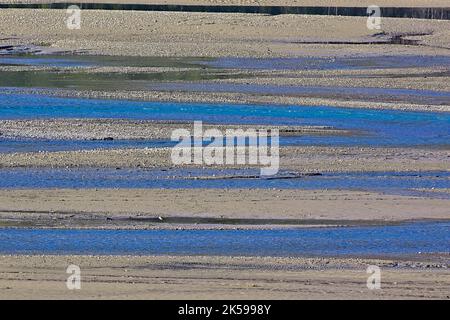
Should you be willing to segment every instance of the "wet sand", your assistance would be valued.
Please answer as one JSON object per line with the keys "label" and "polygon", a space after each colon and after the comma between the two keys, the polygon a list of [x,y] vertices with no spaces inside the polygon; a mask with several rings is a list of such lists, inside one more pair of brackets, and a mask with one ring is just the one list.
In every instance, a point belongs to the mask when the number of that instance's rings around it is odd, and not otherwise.
{"label": "wet sand", "polygon": [[[448,257],[443,259],[426,257],[404,260],[308,258],[211,257],[161,256],[156,257],[118,256],[0,256],[0,299],[415,299],[449,299],[450,274],[448,270]],[[66,286],[67,268],[71,263],[81,267],[81,290],[68,290]],[[379,266],[381,270],[381,290],[369,290],[366,285],[368,275],[365,270],[369,264]]]}

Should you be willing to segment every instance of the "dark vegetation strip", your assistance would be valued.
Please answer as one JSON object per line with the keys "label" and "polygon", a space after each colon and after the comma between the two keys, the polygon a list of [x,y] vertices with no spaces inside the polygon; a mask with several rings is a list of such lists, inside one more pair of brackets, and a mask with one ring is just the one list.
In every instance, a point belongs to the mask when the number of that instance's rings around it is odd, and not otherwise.
{"label": "dark vegetation strip", "polygon": [[[228,13],[249,13],[275,15],[284,14],[334,15],[347,16],[368,16],[367,7],[330,7],[308,6],[260,6],[228,5],[224,6],[218,5],[172,5],[150,4],[121,4],[99,3],[86,3],[78,4],[74,3],[83,9],[90,10],[124,10],[147,11],[166,11],[189,12]],[[409,18],[450,20],[450,7],[435,7],[431,8],[405,7],[381,7],[381,17]],[[66,9],[72,3],[16,3],[12,4],[0,4],[0,8],[39,9]]]}

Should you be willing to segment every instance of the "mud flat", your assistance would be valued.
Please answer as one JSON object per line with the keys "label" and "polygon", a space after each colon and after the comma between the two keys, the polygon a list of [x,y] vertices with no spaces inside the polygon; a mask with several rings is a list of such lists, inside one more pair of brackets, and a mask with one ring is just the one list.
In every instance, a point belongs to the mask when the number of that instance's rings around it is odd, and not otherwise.
{"label": "mud flat", "polygon": [[[9,256],[0,256],[0,299],[76,299],[85,298],[108,299],[302,299],[337,299],[341,298],[354,299],[449,299],[450,275],[448,271],[448,262],[434,262],[429,257],[411,261],[391,259],[382,260],[368,259],[296,258],[231,257],[153,256],[143,257],[131,256]],[[80,265],[82,272],[82,290],[67,290],[66,285],[67,274],[65,269],[71,264]],[[380,266],[382,271],[382,290],[369,290],[366,285],[367,277],[366,269],[368,264]]]}

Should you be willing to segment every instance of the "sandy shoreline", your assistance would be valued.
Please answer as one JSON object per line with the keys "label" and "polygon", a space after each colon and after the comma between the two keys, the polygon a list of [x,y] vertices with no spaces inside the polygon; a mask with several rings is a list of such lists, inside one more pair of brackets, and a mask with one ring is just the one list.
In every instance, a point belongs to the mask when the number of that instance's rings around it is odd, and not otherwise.
{"label": "sandy shoreline", "polygon": [[[209,299],[383,299],[449,299],[450,274],[448,270],[448,262],[435,262],[428,258],[419,258],[415,261],[388,259],[384,260],[372,259],[292,258],[233,257],[153,256],[146,257],[132,256],[0,256],[0,299]],[[368,265],[378,265],[382,272],[382,290],[369,290],[366,285],[368,275],[366,269]],[[77,264],[81,270],[81,290],[68,290],[66,286],[67,275],[66,270],[70,264]]]}

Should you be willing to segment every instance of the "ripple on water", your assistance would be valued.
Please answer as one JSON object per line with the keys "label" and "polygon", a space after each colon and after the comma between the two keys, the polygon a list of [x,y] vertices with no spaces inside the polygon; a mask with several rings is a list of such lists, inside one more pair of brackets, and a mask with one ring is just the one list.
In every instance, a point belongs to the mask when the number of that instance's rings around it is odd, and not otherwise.
{"label": "ripple on water", "polygon": [[427,223],[414,223],[389,226],[363,227],[317,228],[270,230],[103,230],[14,229],[0,228],[0,253],[7,254],[98,254],[119,255],[126,254],[159,255],[165,254],[180,255],[289,256],[395,256],[434,253],[448,253],[450,248],[450,222],[429,222]]}

